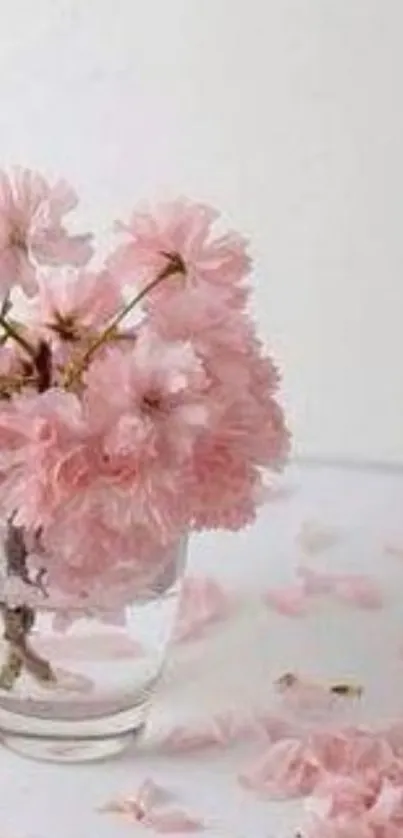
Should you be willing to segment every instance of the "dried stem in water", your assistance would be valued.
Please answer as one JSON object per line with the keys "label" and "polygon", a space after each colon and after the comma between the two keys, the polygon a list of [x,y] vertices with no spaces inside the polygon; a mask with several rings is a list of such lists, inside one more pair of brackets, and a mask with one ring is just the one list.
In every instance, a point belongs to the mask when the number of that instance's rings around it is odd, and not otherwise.
{"label": "dried stem in water", "polygon": [[[36,680],[45,683],[55,682],[56,679],[50,663],[37,654],[29,642],[29,635],[35,623],[35,610],[28,605],[24,605],[13,608],[4,603],[2,607],[4,626],[4,638],[8,645],[7,658],[0,671],[0,689],[11,690],[24,668],[32,674]],[[7,575],[16,577],[28,585],[34,585],[29,576],[27,565],[27,552],[24,539],[23,529],[14,525],[12,519],[8,523],[7,535],[5,541],[5,550],[7,565]]]}

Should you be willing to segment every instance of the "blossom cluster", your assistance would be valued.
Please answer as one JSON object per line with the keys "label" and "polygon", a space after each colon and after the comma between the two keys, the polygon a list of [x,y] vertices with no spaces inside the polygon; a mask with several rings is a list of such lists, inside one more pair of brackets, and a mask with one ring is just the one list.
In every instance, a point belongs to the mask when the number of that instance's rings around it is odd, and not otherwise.
{"label": "blossom cluster", "polygon": [[[235,233],[215,234],[217,215],[211,208],[184,199],[163,204],[152,211],[134,212],[128,224],[116,224],[118,243],[101,268],[92,269],[93,235],[70,235],[64,224],[64,215],[76,206],[76,195],[63,181],[51,187],[42,176],[23,169],[0,176],[0,514],[22,528],[33,544],[30,564],[47,577],[48,586],[79,600],[114,587],[128,592],[148,580],[171,547],[188,530],[220,527],[236,530],[252,521],[263,494],[267,471],[280,469],[288,453],[289,437],[277,396],[280,377],[257,336],[248,308],[250,261],[244,240]],[[24,319],[17,318],[14,297],[24,298]],[[125,319],[136,308],[136,317]]]}

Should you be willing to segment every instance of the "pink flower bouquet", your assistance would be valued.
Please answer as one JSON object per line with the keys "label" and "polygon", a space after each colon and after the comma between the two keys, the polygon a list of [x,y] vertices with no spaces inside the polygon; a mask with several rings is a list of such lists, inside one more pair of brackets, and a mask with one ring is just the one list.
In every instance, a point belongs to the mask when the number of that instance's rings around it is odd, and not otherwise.
{"label": "pink flower bouquet", "polygon": [[[247,310],[250,263],[243,239],[233,232],[215,236],[216,211],[185,199],[161,205],[152,212],[134,212],[128,224],[116,224],[119,243],[100,270],[87,267],[93,252],[91,235],[70,235],[64,225],[64,215],[76,205],[76,195],[63,181],[51,187],[41,176],[22,169],[9,176],[0,173],[0,399],[0,509],[4,527],[6,565],[3,586],[5,605],[5,634],[18,667],[27,664],[46,680],[50,671],[29,659],[26,640],[38,601],[48,596],[70,608],[108,596],[115,601],[128,600],[155,575],[166,552],[186,531],[220,527],[236,530],[251,522],[263,496],[267,469],[277,471],[285,461],[290,441],[276,396],[280,376],[264,351]],[[10,661],[3,685],[12,677]]]}

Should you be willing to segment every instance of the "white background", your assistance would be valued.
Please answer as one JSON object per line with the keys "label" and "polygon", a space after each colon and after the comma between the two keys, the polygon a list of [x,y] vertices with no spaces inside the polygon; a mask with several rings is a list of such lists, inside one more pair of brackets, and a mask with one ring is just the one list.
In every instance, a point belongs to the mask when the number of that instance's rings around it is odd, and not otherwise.
{"label": "white background", "polygon": [[403,4],[396,0],[37,0],[0,0],[0,163],[33,165],[55,176],[66,175],[83,195],[83,217],[94,221],[101,233],[115,216],[126,215],[136,199],[184,193],[213,202],[225,210],[229,220],[250,235],[257,261],[256,288],[261,330],[281,360],[285,373],[285,396],[300,455],[403,461],[402,201],[403,187],[402,49]]}

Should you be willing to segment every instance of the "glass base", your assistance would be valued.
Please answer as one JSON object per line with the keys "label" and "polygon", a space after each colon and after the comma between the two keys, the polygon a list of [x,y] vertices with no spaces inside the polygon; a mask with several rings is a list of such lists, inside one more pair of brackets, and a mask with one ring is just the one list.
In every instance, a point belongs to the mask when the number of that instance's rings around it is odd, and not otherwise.
{"label": "glass base", "polygon": [[0,708],[0,743],[5,747],[26,757],[37,760],[64,763],[73,763],[103,760],[115,756],[130,747],[136,739],[144,730],[149,706],[148,701],[130,710],[94,721],[89,720],[64,723],[37,719],[32,725],[32,719]]}
{"label": "glass base", "polygon": [[44,739],[4,735],[1,741],[3,746],[20,755],[34,760],[61,763],[77,763],[99,761],[116,756],[129,747],[132,744],[136,731],[122,736],[96,740],[74,740]]}

